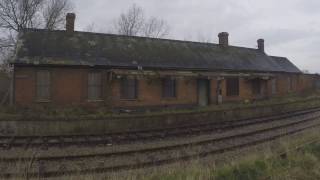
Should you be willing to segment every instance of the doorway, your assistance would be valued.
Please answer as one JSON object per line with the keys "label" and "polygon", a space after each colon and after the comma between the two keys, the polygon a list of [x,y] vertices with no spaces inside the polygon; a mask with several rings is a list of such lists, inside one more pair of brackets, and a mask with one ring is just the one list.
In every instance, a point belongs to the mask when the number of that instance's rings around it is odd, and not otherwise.
{"label": "doorway", "polygon": [[198,105],[204,107],[209,105],[210,101],[210,81],[207,79],[199,79],[198,82]]}

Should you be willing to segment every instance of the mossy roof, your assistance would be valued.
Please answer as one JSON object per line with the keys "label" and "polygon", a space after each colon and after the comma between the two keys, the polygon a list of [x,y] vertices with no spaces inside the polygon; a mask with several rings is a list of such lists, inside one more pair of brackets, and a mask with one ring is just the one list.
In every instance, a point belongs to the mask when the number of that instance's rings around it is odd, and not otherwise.
{"label": "mossy roof", "polygon": [[29,29],[19,35],[19,42],[17,48],[17,54],[13,64],[38,65],[92,66],[100,66],[126,68],[135,68],[139,67],[146,68],[171,69],[185,69],[215,71],[217,70],[240,71],[286,72],[293,73],[300,73],[300,70],[286,58],[269,56],[256,49],[232,46],[226,47],[221,47],[217,44],[161,39],[104,34],[95,33],[79,32],[68,33],[65,31],[51,31],[35,29]]}

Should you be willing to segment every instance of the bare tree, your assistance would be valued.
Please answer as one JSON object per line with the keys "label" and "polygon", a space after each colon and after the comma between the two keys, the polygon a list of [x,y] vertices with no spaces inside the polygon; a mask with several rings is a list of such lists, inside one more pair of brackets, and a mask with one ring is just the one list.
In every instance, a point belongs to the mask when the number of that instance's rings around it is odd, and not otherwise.
{"label": "bare tree", "polygon": [[83,31],[90,32],[96,32],[97,31],[95,23],[91,23],[87,25],[83,30]]}
{"label": "bare tree", "polygon": [[72,9],[72,5],[70,0],[0,0],[0,28],[11,30],[18,32],[24,29],[29,28],[44,28],[53,29],[59,27],[63,22],[64,15],[67,11]]}
{"label": "bare tree", "polygon": [[28,28],[45,28],[50,30],[62,27],[64,21],[64,17],[67,11],[72,9],[72,4],[70,0],[0,0],[0,62],[6,62],[7,57],[11,57],[7,55],[12,53],[15,46],[16,42],[17,33],[22,31]]}
{"label": "bare tree", "polygon": [[206,43],[212,43],[213,41],[212,37],[207,34],[205,34],[201,32],[199,32],[196,40],[199,42]]}
{"label": "bare tree", "polygon": [[50,0],[48,3],[44,4],[43,12],[42,12],[44,20],[44,28],[52,30],[61,28],[64,23],[65,19],[65,14],[67,14],[73,7],[69,0]]}
{"label": "bare tree", "polygon": [[126,13],[122,13],[115,23],[115,30],[120,34],[130,36],[134,36],[139,34],[143,26],[144,20],[144,13],[142,8],[137,6],[136,4],[133,4],[128,10]]}
{"label": "bare tree", "polygon": [[[10,42],[10,40],[14,40],[16,33],[28,28],[40,28],[55,29],[59,27],[64,23],[63,19],[67,11],[72,9],[72,5],[70,0],[0,0],[0,28],[2,31],[6,31],[6,34],[10,34],[10,36],[1,39],[0,45],[2,45],[0,48],[8,46],[8,42]],[[16,43],[15,42],[11,42],[11,45]]]}
{"label": "bare tree", "polygon": [[116,33],[129,36],[135,36],[139,35],[143,36],[159,38],[163,37],[169,34],[169,27],[167,23],[163,20],[152,17],[149,19],[145,18],[145,14],[143,9],[135,4],[133,4],[128,10],[126,13],[122,13],[119,18],[115,21],[114,25],[114,29]]}
{"label": "bare tree", "polygon": [[17,32],[26,28],[33,28],[36,24],[36,20],[38,16],[36,16],[37,12],[39,12],[41,6],[44,0],[0,0],[0,27],[3,28],[11,30],[18,31]]}
{"label": "bare tree", "polygon": [[168,24],[164,20],[155,18],[156,17],[152,17],[147,21],[146,21],[143,27],[143,35],[147,37],[150,37],[159,38],[167,36],[169,33],[169,29],[170,29]]}

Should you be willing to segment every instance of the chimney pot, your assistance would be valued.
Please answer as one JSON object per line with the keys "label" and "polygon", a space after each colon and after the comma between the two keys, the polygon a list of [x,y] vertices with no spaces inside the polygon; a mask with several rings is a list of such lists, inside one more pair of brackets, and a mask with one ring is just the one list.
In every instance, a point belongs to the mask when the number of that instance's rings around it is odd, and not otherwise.
{"label": "chimney pot", "polygon": [[257,40],[258,44],[258,50],[264,53],[265,51],[264,43],[264,39],[259,39]]}
{"label": "chimney pot", "polygon": [[74,28],[76,16],[75,13],[67,13],[66,18],[66,31],[69,32],[74,32]]}
{"label": "chimney pot", "polygon": [[229,33],[227,32],[221,32],[221,34],[220,32],[218,36],[219,38],[219,45],[221,45],[223,47],[228,47],[229,46],[229,42],[228,37],[229,39]]}

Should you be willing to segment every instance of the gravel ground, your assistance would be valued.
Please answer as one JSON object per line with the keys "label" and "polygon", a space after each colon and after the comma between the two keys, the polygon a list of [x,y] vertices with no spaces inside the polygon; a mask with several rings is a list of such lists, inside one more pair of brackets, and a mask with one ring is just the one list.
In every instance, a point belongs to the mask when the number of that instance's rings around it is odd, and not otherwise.
{"label": "gravel ground", "polygon": [[[22,173],[27,166],[28,171],[32,172],[44,171],[58,171],[75,170],[88,169],[94,167],[109,167],[126,164],[134,164],[142,162],[152,162],[160,160],[171,159],[169,158],[191,155],[195,155],[201,152],[207,152],[223,148],[231,147],[237,145],[263,139],[268,137],[272,137],[278,135],[301,128],[319,124],[319,118],[316,120],[293,126],[289,128],[279,129],[274,131],[262,133],[254,136],[242,138],[237,138],[221,142],[209,143],[201,146],[197,146],[176,150],[170,150],[145,153],[132,154],[119,157],[96,158],[86,159],[80,159],[73,161],[64,161],[45,163],[38,163],[32,164],[32,162],[20,163],[17,165],[0,164],[1,172],[17,172],[17,170]],[[51,149],[40,154],[41,156],[50,156],[61,155],[64,153],[68,155],[92,153],[110,152],[137,149],[142,149],[154,147],[159,147],[184,143],[196,142],[234,135],[246,132],[254,131],[283,125],[294,122],[298,122],[302,120],[301,118],[292,118],[281,121],[274,122],[245,127],[224,132],[215,132],[211,134],[194,137],[190,137],[166,140],[166,141],[153,142],[149,144],[138,144],[122,146],[112,146],[107,148],[103,147],[74,149],[68,148],[66,152],[64,149],[59,149],[55,152]],[[29,155],[32,157],[38,156],[39,154],[29,152],[25,152],[24,156]],[[314,117],[320,114],[320,112],[307,116],[310,117]],[[11,154],[19,155],[19,151]],[[8,157],[5,153],[0,153],[6,157]],[[20,152],[20,154],[24,152]]]}
{"label": "gravel ground", "polygon": [[[73,146],[61,148],[57,147],[53,147],[48,150],[42,150],[39,148],[31,148],[27,149],[19,148],[14,148],[10,150],[0,150],[0,158],[28,157],[49,157],[62,156],[79,155],[96,154],[116,152],[126,151],[160,147],[177,145],[181,144],[190,143],[209,140],[231,136],[263,129],[270,128],[294,122],[302,121],[302,117],[293,117],[287,118],[280,121],[276,121],[247,126],[224,131],[218,131],[205,134],[197,136],[190,136],[174,138],[158,139],[160,140],[154,141],[138,142],[133,144],[117,145],[100,145],[92,147],[84,146]],[[315,117],[320,115],[320,112],[317,112],[303,117],[306,118]]]}

